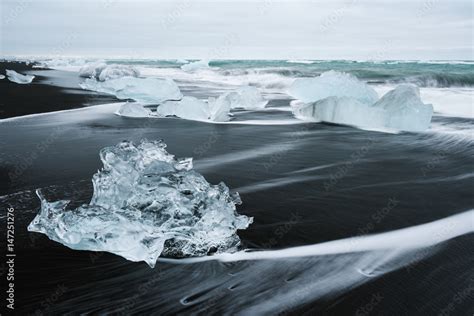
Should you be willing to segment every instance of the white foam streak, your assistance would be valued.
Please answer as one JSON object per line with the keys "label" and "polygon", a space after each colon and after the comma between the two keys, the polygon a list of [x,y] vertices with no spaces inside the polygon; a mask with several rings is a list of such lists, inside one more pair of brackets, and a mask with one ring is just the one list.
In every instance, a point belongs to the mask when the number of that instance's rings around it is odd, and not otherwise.
{"label": "white foam streak", "polygon": [[256,149],[243,150],[239,152],[235,152],[228,154],[221,155],[202,159],[194,161],[195,168],[201,171],[204,170],[244,160],[253,159],[261,156],[270,155],[281,152],[285,152],[294,149],[297,145],[293,143],[284,143],[282,144],[275,144],[263,146]]}
{"label": "white foam streak", "polygon": [[247,260],[271,260],[287,258],[293,258],[317,256],[383,250],[415,250],[421,248],[429,247],[460,236],[474,232],[474,210],[470,210],[463,213],[429,223],[406,228],[384,233],[366,236],[349,238],[312,245],[296,247],[281,250],[246,252],[242,252],[221,254],[209,257],[205,257],[175,260],[173,262],[190,263],[213,260],[217,260],[225,262],[229,262]]}

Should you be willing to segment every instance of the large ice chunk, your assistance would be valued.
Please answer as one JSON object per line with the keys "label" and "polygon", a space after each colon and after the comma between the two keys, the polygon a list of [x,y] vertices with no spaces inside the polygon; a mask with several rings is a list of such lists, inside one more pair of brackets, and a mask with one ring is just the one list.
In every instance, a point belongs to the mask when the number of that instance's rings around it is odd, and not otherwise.
{"label": "large ice chunk", "polygon": [[160,141],[144,141],[137,145],[130,142],[123,142],[115,146],[102,149],[100,155],[104,167],[93,176],[94,193],[90,203],[73,210],[65,209],[69,201],[49,202],[37,191],[41,201],[41,209],[29,226],[27,230],[46,234],[49,238],[73,249],[111,252],[132,261],[144,261],[152,268],[161,254],[174,257],[191,256],[201,256],[209,254],[235,251],[241,242],[235,231],[246,228],[252,223],[252,218],[237,214],[235,205],[241,203],[238,194],[232,195],[225,184],[211,185],[198,173],[192,169],[192,158],[176,159],[165,150],[166,145]]}
{"label": "large ice chunk", "polygon": [[293,103],[293,111],[296,117],[304,120],[342,124],[369,128],[382,129],[392,129],[408,131],[422,131],[428,129],[433,112],[433,107],[429,104],[425,104],[421,101],[418,88],[411,85],[401,85],[386,94],[378,101],[371,105],[366,104],[361,102],[356,99],[347,97],[329,97],[309,104]]}
{"label": "large ice chunk", "polygon": [[321,122],[329,122],[339,124],[362,126],[367,125],[367,122],[375,123],[374,119],[380,122],[376,125],[380,125],[381,113],[375,109],[371,110],[371,106],[360,102],[354,98],[332,96],[309,104],[302,103],[293,105],[293,113],[297,118],[310,121]]}
{"label": "large ice chunk", "polygon": [[430,104],[424,104],[421,99],[419,89],[417,86],[406,84],[399,86],[395,89],[385,94],[380,100],[375,103],[372,107],[377,109],[381,109],[385,112],[384,119],[384,126],[401,130],[412,131],[422,131],[428,129],[430,124],[433,113],[433,106]]}
{"label": "large ice chunk", "polygon": [[185,96],[181,101],[167,101],[157,107],[156,114],[163,117],[170,116],[176,116],[185,119],[203,121],[225,121],[229,120],[230,103],[223,96],[216,99],[211,98],[206,102],[190,96]]}
{"label": "large ice chunk", "polygon": [[30,75],[24,75],[16,72],[16,71],[7,69],[6,71],[6,75],[7,75],[9,80],[12,82],[19,84],[28,84],[32,82],[35,77],[36,76]]}
{"label": "large ice chunk", "polygon": [[319,77],[313,78],[302,78],[296,79],[290,87],[288,93],[292,96],[304,102],[314,102],[331,96],[344,97],[350,97],[355,99],[362,103],[368,104],[372,104],[377,101],[378,97],[376,91],[365,83],[360,81],[355,77],[349,74],[333,71],[323,72]]}
{"label": "large ice chunk", "polygon": [[152,114],[151,110],[147,108],[145,108],[142,104],[133,102],[134,103],[131,103],[127,102],[122,105],[116,113],[117,115],[127,117],[134,117],[139,118],[150,117]]}
{"label": "large ice chunk", "polygon": [[132,99],[143,104],[158,104],[168,100],[179,100],[183,97],[177,84],[171,79],[147,78],[125,77],[107,80],[103,82],[92,79],[87,79],[79,85],[84,89],[91,90],[115,95],[118,99]]}
{"label": "large ice chunk", "polygon": [[104,81],[124,77],[139,77],[140,73],[138,69],[134,67],[126,65],[113,64],[109,65],[103,62],[94,62],[96,63],[91,63],[84,66],[80,69],[79,74],[82,77],[90,78],[94,78],[100,81]]}
{"label": "large ice chunk", "polygon": [[205,60],[201,60],[199,61],[191,62],[183,65],[182,64],[181,69],[187,72],[193,72],[197,70],[210,68],[209,65],[209,61]]}
{"label": "large ice chunk", "polygon": [[269,100],[265,100],[258,89],[253,86],[243,86],[234,91],[224,94],[224,97],[231,103],[231,108],[235,109],[239,108],[246,109],[264,109]]}

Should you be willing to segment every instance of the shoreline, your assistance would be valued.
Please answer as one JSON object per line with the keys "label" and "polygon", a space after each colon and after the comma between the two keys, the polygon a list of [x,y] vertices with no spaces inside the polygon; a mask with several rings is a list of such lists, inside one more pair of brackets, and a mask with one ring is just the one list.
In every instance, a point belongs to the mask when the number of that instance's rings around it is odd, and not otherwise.
{"label": "shoreline", "polygon": [[29,84],[17,84],[10,81],[6,78],[0,80],[0,94],[2,97],[0,100],[0,120],[35,114],[40,114],[65,110],[68,110],[109,103],[122,102],[113,96],[94,92],[81,89],[78,85],[80,78],[74,73],[44,68],[33,68],[33,64],[28,64],[25,62],[12,62],[0,61],[0,74],[6,75],[5,73],[7,69],[13,70],[23,74],[35,75],[33,82]]}

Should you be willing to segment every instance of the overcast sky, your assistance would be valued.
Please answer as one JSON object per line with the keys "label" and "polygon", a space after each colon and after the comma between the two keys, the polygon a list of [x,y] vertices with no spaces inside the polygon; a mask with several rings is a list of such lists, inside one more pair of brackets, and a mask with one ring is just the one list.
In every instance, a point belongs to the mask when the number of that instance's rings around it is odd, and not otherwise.
{"label": "overcast sky", "polygon": [[0,53],[5,56],[16,55],[49,56],[53,55],[78,56],[150,58],[267,59],[431,59],[473,60],[473,9],[471,0],[331,0],[282,1],[277,0],[245,1],[222,1],[178,0],[171,1],[81,0],[48,1],[28,0],[0,0],[2,17]]}

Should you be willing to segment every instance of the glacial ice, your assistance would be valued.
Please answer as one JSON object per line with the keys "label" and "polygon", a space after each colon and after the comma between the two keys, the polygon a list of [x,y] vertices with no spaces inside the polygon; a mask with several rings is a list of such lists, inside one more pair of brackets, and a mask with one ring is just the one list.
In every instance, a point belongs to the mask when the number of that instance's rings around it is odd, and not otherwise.
{"label": "glacial ice", "polygon": [[354,98],[333,96],[308,104],[292,103],[293,112],[296,117],[304,120],[342,124],[350,125],[369,128],[392,129],[407,131],[422,131],[428,129],[430,124],[433,111],[432,105],[423,103],[420,98],[418,87],[411,85],[400,85],[395,89],[387,93],[379,100],[372,104],[365,104]]}
{"label": "glacial ice", "polygon": [[81,88],[89,90],[111,94],[120,99],[132,99],[143,104],[159,104],[168,100],[179,100],[183,97],[177,84],[171,79],[147,78],[125,77],[107,80],[102,82],[91,78],[86,80],[80,84]]}
{"label": "glacial ice", "polygon": [[110,65],[101,71],[101,72],[98,78],[99,81],[104,81],[112,79],[115,79],[128,76],[133,77],[137,77],[141,76],[139,70],[134,67],[123,65]]}
{"label": "glacial ice", "polygon": [[175,61],[176,63],[185,64],[189,63],[189,61],[185,59],[176,59]]}
{"label": "glacial ice", "polygon": [[5,75],[1,75],[0,73],[0,80],[1,80],[5,79]]}
{"label": "glacial ice", "polygon": [[209,61],[205,60],[199,60],[201,61],[197,61],[185,64],[181,66],[181,69],[184,71],[189,72],[193,72],[197,70],[210,68],[209,67]]}
{"label": "glacial ice", "polygon": [[234,91],[224,94],[224,96],[230,103],[232,109],[242,108],[243,109],[264,109],[269,100],[265,100],[258,89],[253,86],[243,86]]}
{"label": "glacial ice", "polygon": [[223,122],[228,121],[230,120],[230,116],[231,104],[227,98],[226,99],[225,95],[222,95],[217,98],[213,98],[213,97],[208,98],[208,102],[209,120],[219,122]]}
{"label": "glacial ice", "polygon": [[24,75],[16,72],[16,71],[7,69],[6,71],[6,75],[8,76],[9,81],[19,84],[28,84],[32,82],[35,77],[36,76],[30,75]]}
{"label": "glacial ice", "polygon": [[37,60],[35,65],[33,65],[33,68],[39,68],[64,69],[68,69],[85,66],[83,65],[87,64],[87,60],[76,58],[65,58],[62,57],[58,58],[53,58],[43,59]]}
{"label": "glacial ice", "polygon": [[122,105],[116,113],[117,115],[127,117],[134,117],[139,118],[150,117],[152,114],[151,110],[147,108],[145,108],[142,104],[133,102],[134,103],[127,102]]}
{"label": "glacial ice", "polygon": [[163,117],[170,116],[176,116],[185,119],[203,121],[225,121],[229,120],[230,103],[224,98],[220,97],[216,99],[211,98],[206,102],[190,96],[185,96],[181,101],[167,101],[157,107],[156,114]]}
{"label": "glacial ice", "polygon": [[106,63],[102,61],[97,61],[99,62],[95,62],[89,63],[81,67],[79,71],[79,75],[80,77],[89,78],[95,78],[97,79],[101,72],[101,71],[107,67]]}
{"label": "glacial ice", "polygon": [[209,121],[222,122],[230,120],[230,111],[232,108],[255,109],[263,109],[269,101],[264,99],[256,87],[244,86],[234,91],[225,93],[217,98],[209,97],[207,102],[190,96],[184,96],[181,100],[164,102],[159,105],[156,110],[156,115],[163,117],[174,116],[185,119],[201,121]]}
{"label": "glacial ice", "polygon": [[433,113],[433,106],[430,104],[424,104],[420,97],[420,92],[418,87],[413,85],[405,84],[399,86],[395,89],[387,93],[371,107],[384,110],[384,126],[390,128],[408,131],[422,131],[428,129],[430,124]]}
{"label": "glacial ice", "polygon": [[165,150],[166,146],[162,141],[143,141],[138,145],[125,141],[115,146],[102,149],[100,155],[104,167],[93,176],[94,193],[90,203],[71,210],[66,208],[70,201],[48,202],[38,189],[37,193],[41,201],[41,209],[28,227],[29,231],[44,233],[52,240],[59,242],[72,249],[111,252],[132,261],[145,261],[150,267],[154,267],[160,255],[177,257],[200,256],[215,253],[231,252],[236,250],[241,241],[236,233],[237,229],[246,229],[254,220],[246,216],[237,214],[235,205],[241,203],[238,194],[231,194],[225,184],[211,185],[200,174],[193,170],[191,158],[177,159]]}
{"label": "glacial ice", "polygon": [[123,77],[139,77],[140,73],[138,69],[134,67],[126,65],[113,64],[109,65],[103,62],[97,62],[95,63],[91,63],[84,66],[80,69],[79,74],[82,77],[90,78],[94,78],[100,81],[104,81],[112,79],[117,79]]}
{"label": "glacial ice", "polygon": [[314,102],[331,96],[342,97],[350,97],[355,99],[362,103],[368,104],[372,104],[377,101],[378,97],[376,91],[365,83],[360,81],[355,77],[349,74],[338,72],[332,70],[322,73],[319,77],[313,78],[299,78],[295,80],[288,90],[288,94],[304,102]]}

